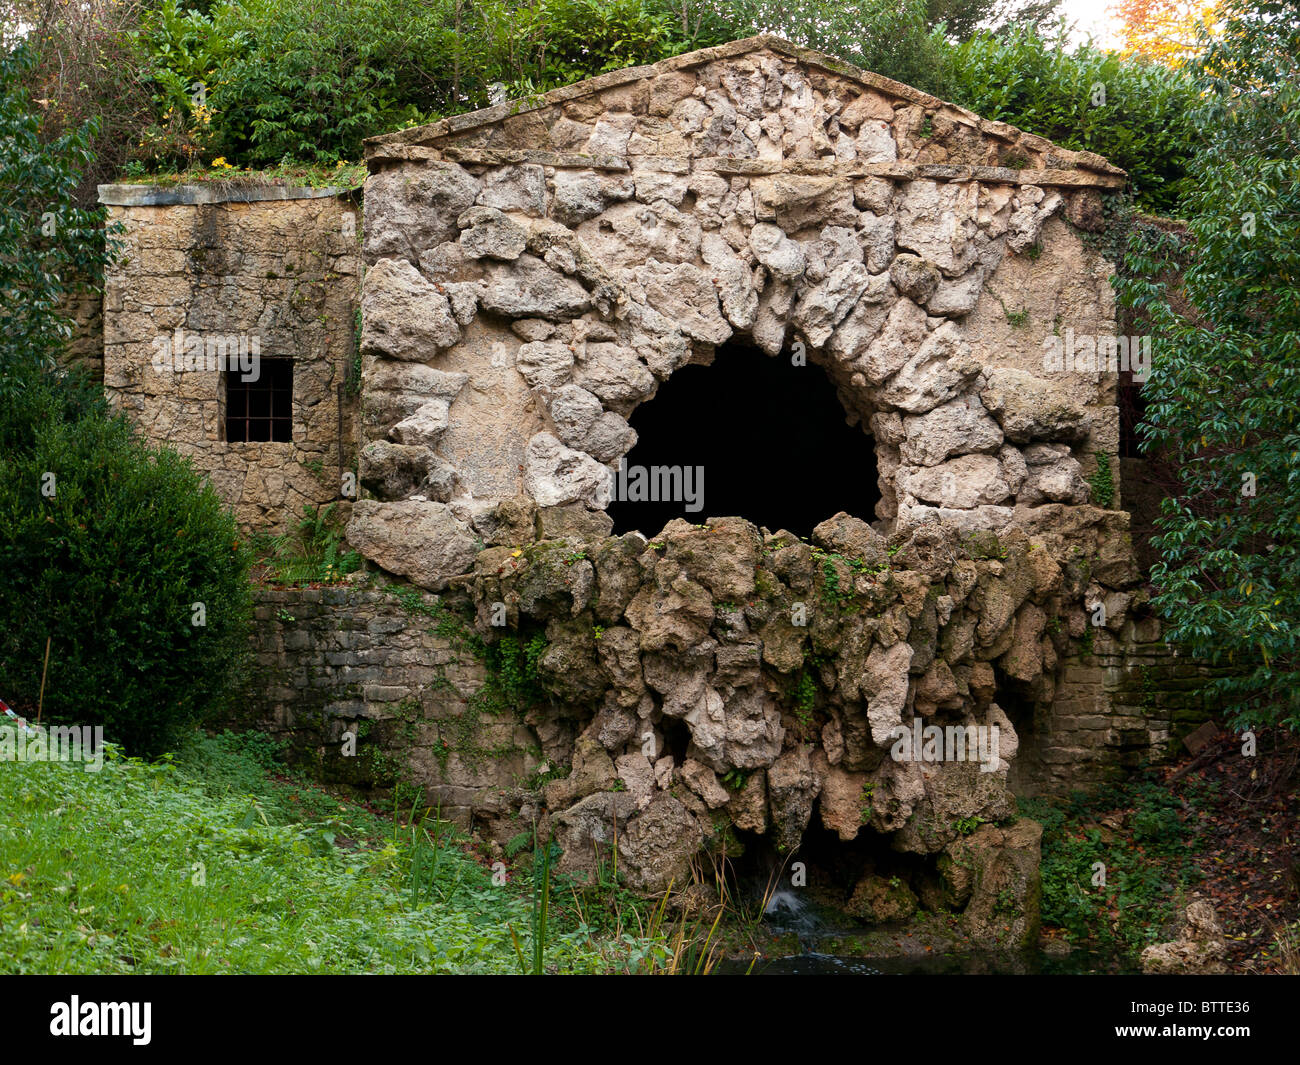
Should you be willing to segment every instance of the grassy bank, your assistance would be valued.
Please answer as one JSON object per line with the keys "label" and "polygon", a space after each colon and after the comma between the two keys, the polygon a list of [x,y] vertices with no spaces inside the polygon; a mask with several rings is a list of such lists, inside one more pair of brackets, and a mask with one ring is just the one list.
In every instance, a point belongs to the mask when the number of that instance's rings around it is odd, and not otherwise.
{"label": "grassy bank", "polygon": [[[532,963],[533,881],[526,871],[495,884],[491,867],[468,852],[465,840],[432,819],[388,818],[277,774],[270,745],[254,735],[196,739],[178,755],[154,764],[112,756],[96,774],[77,764],[0,762],[0,971],[31,973],[183,972],[188,973],[512,973]],[[649,944],[593,931],[561,910],[550,918],[544,957],[547,972],[599,972],[641,967],[655,954]]]}

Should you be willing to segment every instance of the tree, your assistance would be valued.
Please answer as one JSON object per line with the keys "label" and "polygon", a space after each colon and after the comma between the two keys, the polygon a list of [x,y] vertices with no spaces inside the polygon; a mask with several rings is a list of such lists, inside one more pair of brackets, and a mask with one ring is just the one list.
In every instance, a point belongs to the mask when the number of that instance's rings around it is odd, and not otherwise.
{"label": "tree", "polygon": [[927,0],[926,7],[927,20],[930,26],[945,25],[946,35],[961,42],[980,32],[998,33],[1012,26],[1044,27],[1055,19],[1063,0]]}
{"label": "tree", "polygon": [[1198,23],[1204,23],[1212,32],[1218,21],[1219,0],[1119,0],[1110,11],[1120,22],[1123,41],[1122,54],[1126,57],[1138,55],[1169,65],[1176,65],[1192,59],[1199,50],[1197,32]]}
{"label": "tree", "polygon": [[90,143],[94,162],[78,164],[81,175],[75,198],[83,207],[96,204],[98,184],[112,181],[136,151],[141,131],[151,120],[149,94],[132,35],[150,4],[147,0],[0,0],[0,39],[21,40],[27,57],[23,70],[14,72],[28,87],[42,139],[49,141],[96,120]]}
{"label": "tree", "polygon": [[[246,559],[232,517],[200,477],[178,454],[141,445],[123,418],[110,415],[98,387],[56,366],[69,327],[57,314],[69,272],[93,276],[105,253],[101,216],[73,204],[81,167],[92,165],[93,122],[44,140],[29,94],[20,84],[36,60],[24,46],[0,47],[0,458],[0,671],[6,700],[25,713],[36,709],[43,689],[47,719],[106,725],[107,738],[135,753],[156,754],[177,739],[183,727],[231,698],[246,656],[250,596]],[[49,686],[45,686],[44,652],[50,646]]]}
{"label": "tree", "polygon": [[845,0],[841,3],[828,3],[824,0],[731,0],[723,6],[708,0],[656,0],[672,13],[681,51],[709,46],[762,33],[771,33],[940,96],[947,95],[949,84],[946,44],[942,36],[931,30],[926,0]]}
{"label": "tree", "polygon": [[45,141],[38,112],[22,82],[36,66],[36,57],[23,45],[0,52],[0,373],[16,364],[53,366],[56,354],[70,333],[70,326],[57,312],[72,276],[93,280],[101,274],[104,250],[103,211],[82,209],[75,203],[81,169],[94,159],[90,146],[99,125],[93,118]]}
{"label": "tree", "polygon": [[1170,460],[1182,484],[1163,504],[1154,545],[1161,557],[1150,575],[1158,590],[1153,602],[1169,622],[1168,637],[1198,658],[1230,672],[1212,685],[1234,727],[1276,723],[1300,728],[1300,358],[1300,105],[1300,0],[1227,0],[1218,37],[1201,36],[1204,51],[1193,66],[1205,95],[1193,118],[1206,131],[1205,146],[1191,166],[1192,187],[1185,201],[1191,244],[1181,293],[1162,277],[1179,252],[1171,238],[1136,230],[1125,258],[1121,298],[1150,324],[1155,368],[1146,387],[1145,446]]}

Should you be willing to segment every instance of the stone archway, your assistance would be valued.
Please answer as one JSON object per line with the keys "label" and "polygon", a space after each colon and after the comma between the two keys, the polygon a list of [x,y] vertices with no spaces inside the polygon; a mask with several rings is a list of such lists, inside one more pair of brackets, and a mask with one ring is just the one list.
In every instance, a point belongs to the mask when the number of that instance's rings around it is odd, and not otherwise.
{"label": "stone archway", "polygon": [[872,521],[880,495],[873,437],[859,425],[849,425],[835,390],[821,370],[788,351],[771,358],[745,342],[729,342],[717,349],[710,364],[683,367],[662,384],[654,398],[640,405],[629,419],[638,441],[621,463],[608,509],[616,533],[638,530],[652,537],[674,518],[695,522],[722,515],[742,516],[772,531],[784,529],[806,537],[822,522],[841,511]]}
{"label": "stone archway", "polygon": [[941,516],[967,528],[1003,528],[1019,507],[1088,501],[1084,472],[1118,445],[1112,373],[1045,373],[1042,351],[1057,333],[1114,334],[1108,264],[1083,244],[1072,226],[1097,223],[1100,192],[1122,185],[1124,174],[1092,154],[1069,152],[911,89],[770,38],[757,38],[560,89],[526,105],[506,105],[369,141],[363,310],[362,482],[373,497],[356,506],[349,538],[378,563],[436,589],[468,566],[474,544],[501,542],[519,509],[577,508],[598,529],[609,498],[610,473],[635,442],[626,418],[679,368],[709,359],[715,347],[742,338],[771,353],[796,345],[830,374],[849,417],[861,419],[875,438],[883,491],[878,516],[890,529]]}

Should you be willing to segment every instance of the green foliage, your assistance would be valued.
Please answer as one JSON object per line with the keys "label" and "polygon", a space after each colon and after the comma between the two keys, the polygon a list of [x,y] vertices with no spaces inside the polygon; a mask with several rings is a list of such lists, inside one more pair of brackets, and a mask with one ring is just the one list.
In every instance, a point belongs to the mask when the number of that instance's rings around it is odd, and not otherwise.
{"label": "green foliage", "polygon": [[931,29],[926,0],[851,0],[831,5],[818,0],[733,0],[723,6],[700,0],[658,0],[675,17],[680,51],[709,46],[762,33],[772,33],[861,67],[904,82],[940,96],[948,96],[951,86],[946,43],[941,32]]}
{"label": "green foliage", "polygon": [[260,537],[257,541],[257,564],[265,568],[264,578],[272,583],[329,583],[338,581],[361,567],[361,556],[354,550],[347,549],[342,526],[336,514],[337,502],[318,507],[304,505],[303,514],[294,533],[271,537]]}
{"label": "green foliage", "polygon": [[1110,507],[1114,499],[1114,484],[1109,455],[1099,451],[1096,455],[1097,468],[1088,480],[1091,490],[1091,502],[1098,506],[1105,508]]}
{"label": "green foliage", "polygon": [[131,36],[142,60],[143,76],[151,88],[156,120],[143,131],[140,149],[153,164],[188,163],[202,153],[208,153],[220,137],[221,126],[213,122],[214,109],[226,83],[224,78],[231,62],[248,46],[251,37],[246,30],[232,29],[228,19],[237,6],[228,2],[217,5],[215,17],[181,5],[181,0],[165,0],[147,11],[138,30]]}
{"label": "green foliage", "polygon": [[[1197,833],[1198,808],[1211,796],[1205,785],[1178,797],[1157,780],[1136,779],[1092,796],[1077,792],[1067,800],[1019,799],[1020,813],[1043,823],[1041,879],[1043,921],[1065,930],[1074,939],[1120,948],[1131,955],[1162,937],[1188,889],[1200,879],[1192,859],[1202,841]],[[1109,826],[1119,822],[1127,815],[1130,840]],[[1105,886],[1093,882],[1099,877],[1098,862],[1104,864]]]}
{"label": "green foliage", "polygon": [[[1300,156],[1300,3],[1231,1],[1222,34],[1194,67],[1206,94],[1190,118],[1207,143],[1192,165],[1186,208],[1191,246],[1152,227],[1133,227],[1119,285],[1121,299],[1152,335],[1153,373],[1142,394],[1148,405],[1140,432],[1146,449],[1159,454],[1178,475],[1179,488],[1164,499],[1153,544],[1160,557],[1150,575],[1159,592],[1151,600],[1168,622],[1167,637],[1198,659],[1230,671],[1209,684],[1235,729],[1274,723],[1295,730],[1300,724],[1300,384]],[[1180,291],[1175,274],[1186,260]]]}
{"label": "green foliage", "polygon": [[642,0],[537,0],[522,4],[505,0],[491,0],[460,16],[464,24],[474,27],[475,35],[459,39],[465,46],[459,52],[461,88],[482,107],[502,97],[520,99],[615,69],[655,62],[684,49],[674,35],[670,13]]}
{"label": "green foliage", "polygon": [[547,646],[545,633],[537,632],[527,639],[511,634],[502,635],[494,644],[487,645],[486,660],[489,671],[489,684],[497,687],[502,697],[509,707],[522,711],[547,697],[539,681],[538,664]]}
{"label": "green foliage", "polygon": [[960,835],[965,836],[972,834],[982,825],[987,823],[985,819],[977,815],[960,818],[953,822],[953,829]]}
{"label": "green foliage", "polygon": [[810,722],[816,699],[817,689],[816,681],[811,673],[805,670],[801,670],[796,683],[794,693],[794,703],[796,715],[805,723]]}
{"label": "green foliage", "polygon": [[38,701],[47,636],[51,647],[44,711],[53,720],[104,725],[109,739],[136,753],[156,754],[169,747],[188,724],[228,704],[242,680],[251,607],[246,558],[234,521],[207,481],[176,453],[139,443],[124,420],[86,407],[74,418],[50,418],[49,412],[70,407],[58,378],[30,371],[19,396],[0,408],[0,434],[7,460],[0,468],[0,564],[7,578],[0,585],[0,615],[9,620],[0,636],[0,667],[12,702],[33,709]]}
{"label": "green foliage", "polygon": [[69,275],[97,278],[106,251],[101,215],[74,207],[78,169],[91,163],[89,125],[43,142],[28,94],[18,83],[32,69],[29,51],[0,51],[0,451],[0,562],[6,577],[0,584],[0,667],[9,701],[28,713],[39,705],[47,642],[51,651],[43,701],[49,720],[104,725],[109,739],[134,752],[156,754],[173,742],[188,723],[228,702],[242,677],[250,608],[245,559],[233,520],[205,481],[176,453],[146,447],[134,438],[125,420],[111,416],[89,382],[54,370],[55,357],[71,329],[56,313]]}
{"label": "green foliage", "polygon": [[[1199,99],[1195,81],[1184,73],[1140,58],[1123,58],[1088,44],[1069,49],[1064,34],[1046,35],[1031,25],[1012,29],[998,36],[983,33],[956,47],[950,56],[953,99],[988,119],[1005,121],[1070,149],[1095,151],[1128,172],[1141,206],[1165,214],[1177,211],[1191,157],[1207,135],[1206,129],[1193,123],[1189,115]],[[1098,85],[1104,88],[1104,102],[1099,104]]]}
{"label": "green foliage", "polygon": [[[89,145],[97,127],[93,120],[49,140],[42,137],[36,107],[21,82],[31,71],[35,58],[24,46],[12,51],[0,50],[0,375],[18,364],[53,367],[56,354],[71,334],[71,325],[57,313],[73,275],[94,284],[101,276],[106,251],[103,209],[88,211],[77,207],[74,200],[81,170],[94,160]],[[15,390],[28,387],[31,378],[0,378],[0,407]]]}
{"label": "green foliage", "polygon": [[[154,5],[120,0],[85,0],[73,4],[64,0],[12,0],[0,5],[0,37],[6,50],[16,46],[23,56],[22,69],[16,74],[6,59],[0,78],[0,92],[16,82],[25,85],[36,104],[29,116],[39,125],[41,141],[50,144],[66,133],[91,129],[87,144],[93,155],[82,167],[74,198],[79,205],[93,209],[97,204],[97,184],[112,181],[130,157],[138,153],[141,133],[154,118],[151,94],[133,38],[143,9]],[[45,193],[46,185],[31,186],[38,193]]]}
{"label": "green foliage", "polygon": [[751,771],[735,768],[725,773],[721,779],[724,786],[732,791],[738,791],[743,789]]}
{"label": "green foliage", "polygon": [[[495,887],[489,871],[466,853],[467,841],[445,824],[409,817],[385,820],[309,785],[270,780],[255,753],[260,741],[227,736],[190,742],[177,758],[152,765],[111,754],[98,774],[60,763],[14,763],[0,773],[0,870],[0,971],[12,973],[510,973],[517,968],[510,927],[529,921],[532,896],[513,882]],[[546,962],[559,973],[609,971],[642,947],[592,935],[563,914],[551,913],[546,941]]]}
{"label": "green foliage", "polygon": [[208,96],[214,135],[210,147],[249,164],[274,164],[285,158],[318,163],[359,158],[363,137],[420,121],[439,101],[438,73],[446,67],[450,42],[444,3],[401,0],[242,0],[215,8],[208,18],[217,36],[240,45],[221,65]]}
{"label": "green foliage", "polygon": [[860,810],[860,824],[864,825],[869,823],[874,813],[873,806],[875,782],[869,781],[862,786],[859,798]]}

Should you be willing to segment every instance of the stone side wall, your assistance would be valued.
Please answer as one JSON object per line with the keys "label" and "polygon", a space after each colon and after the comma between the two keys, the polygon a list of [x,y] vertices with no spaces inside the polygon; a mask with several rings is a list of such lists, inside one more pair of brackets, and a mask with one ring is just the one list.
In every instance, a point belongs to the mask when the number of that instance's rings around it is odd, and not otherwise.
{"label": "stone side wall", "polygon": [[[329,190],[271,190],[215,195],[203,188],[157,189],[145,186],[105,186],[100,190],[111,220],[124,223],[123,253],[107,270],[104,300],[104,384],[111,401],[131,415],[145,436],[193,459],[246,528],[281,531],[302,516],[302,507],[341,499],[341,473],[353,467],[354,401],[340,393],[353,367],[360,270],[358,208]],[[292,442],[246,442],[225,440],[225,385],[220,369],[158,370],[154,361],[200,337],[204,354],[257,346],[262,358],[287,357],[294,361]]]}
{"label": "stone side wall", "polygon": [[[486,737],[488,746],[520,744],[517,761],[493,761],[490,766],[472,766],[459,756],[443,767],[441,737],[450,748],[458,742],[456,723],[487,680],[483,663],[450,636],[438,636],[435,622],[390,593],[351,585],[332,589],[261,589],[257,595],[256,626],[251,638],[256,673],[237,725],[254,725],[290,742],[294,757],[317,768],[323,777],[383,794],[402,778],[428,789],[431,802],[442,802],[447,815],[469,824],[475,812],[502,808],[492,798],[536,770],[535,735],[519,736],[512,725]],[[1118,636],[1105,630],[1094,635],[1096,655],[1071,655],[1063,660],[1062,680],[1071,689],[1021,727],[1019,755],[1009,780],[1016,795],[1059,794],[1116,780],[1137,765],[1177,754],[1178,741],[1210,715],[1196,691],[1204,668],[1173,655],[1160,639],[1157,619],[1127,620]],[[368,733],[376,754],[366,756],[365,736],[356,762],[341,757],[342,732],[365,721],[378,729]],[[410,742],[411,699],[420,703],[418,741]],[[435,611],[439,597],[420,592],[418,600]]]}
{"label": "stone side wall", "polygon": [[1159,618],[1125,618],[1114,629],[1096,628],[1090,653],[1073,656],[1064,663],[1061,688],[1054,703],[1038,708],[1010,782],[1021,795],[1063,794],[1075,789],[1086,790],[1120,779],[1144,764],[1159,763],[1180,753],[1180,740],[1216,714],[1201,692],[1210,669],[1175,653],[1162,639]]}
{"label": "stone side wall", "polygon": [[[464,629],[441,608],[439,598],[402,585],[403,599],[379,585],[359,581],[327,589],[261,589],[257,595],[253,633],[254,673],[246,704],[232,724],[257,727],[289,743],[291,758],[323,779],[379,796],[390,796],[400,782],[419,787],[444,816],[468,827],[476,819],[480,827],[506,811],[505,793],[537,769],[536,736],[482,695],[487,675],[482,661],[467,648]],[[355,756],[343,754],[345,732],[356,734]]]}

